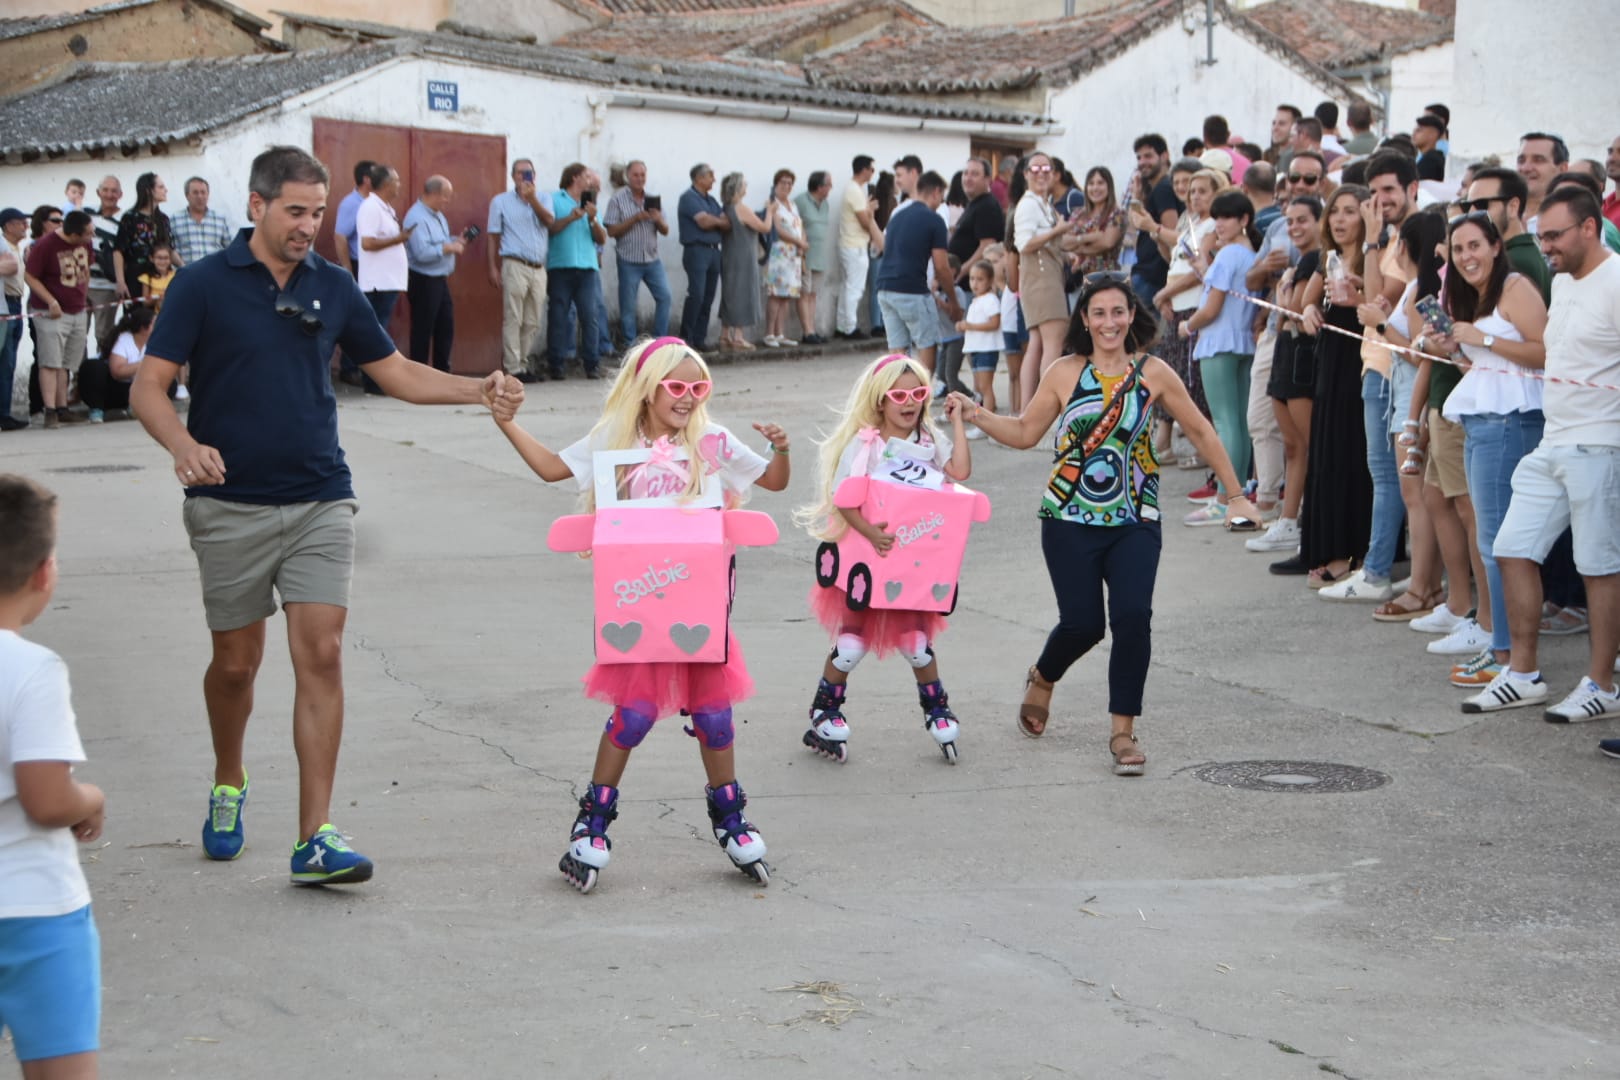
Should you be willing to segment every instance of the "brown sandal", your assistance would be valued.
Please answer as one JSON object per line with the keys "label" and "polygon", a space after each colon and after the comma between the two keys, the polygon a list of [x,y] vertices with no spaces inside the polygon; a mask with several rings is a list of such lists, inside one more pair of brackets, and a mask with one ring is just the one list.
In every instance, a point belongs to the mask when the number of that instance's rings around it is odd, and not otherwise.
{"label": "brown sandal", "polygon": [[[1444,590],[1436,590],[1427,594],[1419,594],[1409,591],[1375,608],[1372,614],[1375,620],[1385,622],[1397,622],[1408,621],[1429,614],[1445,596]],[[1419,606],[1410,609],[1399,602],[1407,596],[1416,597]]]}
{"label": "brown sandal", "polygon": [[1046,701],[1049,705],[1054,684],[1041,678],[1036,667],[1032,666],[1028,669],[1024,686],[1024,699],[1020,707],[1017,724],[1025,737],[1038,738],[1044,735],[1049,715],[1048,705],[1031,701],[1031,690],[1044,693]]}
{"label": "brown sandal", "polygon": [[[1117,732],[1109,740],[1109,750],[1113,760],[1113,773],[1118,776],[1140,776],[1144,774],[1146,758],[1139,748],[1137,737],[1133,733]],[[1128,746],[1122,752],[1114,749],[1121,739],[1127,740]],[[1122,759],[1128,756],[1142,759],[1139,761],[1126,762]]]}

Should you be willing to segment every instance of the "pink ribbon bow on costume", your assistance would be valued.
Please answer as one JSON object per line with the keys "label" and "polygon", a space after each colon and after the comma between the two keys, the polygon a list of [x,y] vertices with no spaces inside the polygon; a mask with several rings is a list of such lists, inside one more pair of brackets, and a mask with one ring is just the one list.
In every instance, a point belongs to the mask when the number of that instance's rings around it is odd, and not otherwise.
{"label": "pink ribbon bow on costume", "polygon": [[868,427],[860,430],[855,437],[861,445],[851,463],[851,476],[866,476],[875,460],[880,457],[886,444],[886,440],[876,427]]}
{"label": "pink ribbon bow on costume", "polygon": [[675,458],[679,447],[666,436],[661,436],[651,444],[649,459],[629,472],[628,480],[632,493],[639,490],[645,493],[653,490],[654,483],[663,473],[675,477],[679,482],[679,489],[683,490],[690,482],[690,474],[686,466]]}

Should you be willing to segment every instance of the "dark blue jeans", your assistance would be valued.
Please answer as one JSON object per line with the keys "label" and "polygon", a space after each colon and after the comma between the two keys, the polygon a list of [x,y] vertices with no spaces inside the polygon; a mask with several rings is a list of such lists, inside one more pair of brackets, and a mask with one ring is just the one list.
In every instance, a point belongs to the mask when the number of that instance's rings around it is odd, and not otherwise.
{"label": "dark blue jeans", "polygon": [[587,374],[597,370],[600,340],[599,312],[601,308],[599,272],[595,269],[575,268],[553,268],[548,270],[548,319],[547,331],[548,363],[553,374],[561,373],[577,351],[569,308],[576,309],[580,331],[578,348]]}
{"label": "dark blue jeans", "polygon": [[1151,604],[1162,545],[1160,525],[1156,522],[1117,526],[1094,526],[1042,518],[1041,525],[1042,549],[1059,609],[1059,623],[1052,629],[1036,667],[1042,678],[1055,683],[1112,628],[1113,638],[1109,662],[1109,713],[1135,717],[1142,714],[1142,701],[1151,653]]}
{"label": "dark blue jeans", "polygon": [[645,284],[654,300],[655,310],[652,337],[667,337],[672,304],[672,296],[662,262],[657,260],[647,263],[631,263],[621,259],[617,261],[618,277],[618,293],[621,333],[626,348],[637,339],[637,303],[640,285]]}
{"label": "dark blue jeans", "polygon": [[[400,294],[395,290],[380,290],[363,293],[386,335],[393,310]],[[363,387],[367,392],[380,394],[383,390],[361,369]]]}
{"label": "dark blue jeans", "polygon": [[[0,392],[4,395],[0,402],[0,416],[10,417],[18,348],[25,324],[19,320],[12,320],[0,325],[0,335],[4,335],[3,342],[0,346]],[[6,312],[13,316],[21,314],[23,298],[6,296]]]}
{"label": "dark blue jeans", "polygon": [[721,256],[718,246],[688,244],[683,247],[682,262],[688,281],[680,328],[680,337],[695,347],[704,343],[710,320],[711,307],[717,295],[721,268]]}

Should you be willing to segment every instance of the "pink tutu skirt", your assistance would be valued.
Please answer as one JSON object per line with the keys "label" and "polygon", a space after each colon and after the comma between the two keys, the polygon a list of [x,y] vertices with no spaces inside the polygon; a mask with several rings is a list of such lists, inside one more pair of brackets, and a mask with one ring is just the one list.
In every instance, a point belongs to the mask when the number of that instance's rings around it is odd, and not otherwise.
{"label": "pink tutu skirt", "polygon": [[619,706],[628,705],[643,711],[650,709],[658,720],[683,710],[709,709],[736,704],[752,695],[754,686],[738,641],[727,631],[728,659],[723,663],[660,662],[637,664],[594,664],[582,679],[586,697]]}
{"label": "pink tutu skirt", "polygon": [[844,590],[830,586],[812,585],[809,599],[812,612],[833,639],[840,633],[853,633],[862,638],[871,653],[882,658],[902,645],[902,636],[920,631],[932,643],[948,626],[948,618],[942,613],[886,609],[849,610]]}

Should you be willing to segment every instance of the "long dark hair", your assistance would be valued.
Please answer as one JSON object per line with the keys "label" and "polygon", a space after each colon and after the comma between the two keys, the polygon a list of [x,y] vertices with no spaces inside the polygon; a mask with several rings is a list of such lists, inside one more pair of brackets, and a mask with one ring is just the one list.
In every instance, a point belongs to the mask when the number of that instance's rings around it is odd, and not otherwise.
{"label": "long dark hair", "polygon": [[1431,212],[1419,212],[1408,217],[1401,227],[1399,233],[1400,242],[1416,268],[1417,297],[1438,296],[1442,289],[1441,267],[1446,263],[1437,250],[1446,237],[1446,222],[1440,214]]}
{"label": "long dark hair", "polygon": [[152,308],[142,303],[132,303],[125,306],[122,318],[118,319],[108,333],[99,343],[101,358],[109,358],[113,347],[124,333],[136,334],[150,327],[154,322],[156,314]]}
{"label": "long dark hair", "polygon": [[947,196],[945,201],[947,205],[964,208],[969,204],[962,181],[963,171],[958,169],[950,180]]}
{"label": "long dark hair", "polygon": [[877,177],[874,188],[874,194],[877,204],[873,217],[876,224],[880,230],[885,229],[895,206],[895,177],[890,171],[882,171]]}
{"label": "long dark hair", "polygon": [[157,176],[154,172],[145,172],[138,177],[136,183],[136,200],[135,209],[149,214],[154,217],[160,216],[161,211],[154,201]]}
{"label": "long dark hair", "polygon": [[1158,322],[1155,314],[1143,307],[1131,287],[1127,276],[1122,273],[1103,271],[1086,277],[1074,308],[1064,342],[1065,353],[1089,357],[1094,353],[1095,347],[1085,319],[1090,300],[1104,292],[1112,290],[1120,292],[1124,296],[1132,314],[1132,323],[1125,336],[1126,352],[1136,352],[1151,344],[1157,336]]}
{"label": "long dark hair", "polygon": [[1446,235],[1447,253],[1449,258],[1452,238],[1457,230],[1470,224],[1480,228],[1488,243],[1496,246],[1489,279],[1482,294],[1466,281],[1454,265],[1446,275],[1443,293],[1446,311],[1454,320],[1471,322],[1494,311],[1498,304],[1510,269],[1500,235],[1488,214],[1482,211],[1476,211],[1452,220]]}

